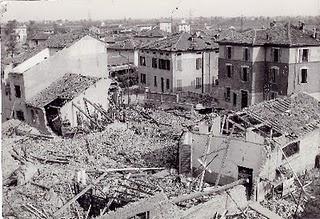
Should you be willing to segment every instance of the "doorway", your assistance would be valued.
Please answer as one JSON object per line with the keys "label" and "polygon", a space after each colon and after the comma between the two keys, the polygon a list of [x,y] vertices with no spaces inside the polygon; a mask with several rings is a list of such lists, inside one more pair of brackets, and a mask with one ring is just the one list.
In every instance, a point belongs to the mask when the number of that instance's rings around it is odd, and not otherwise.
{"label": "doorway", "polygon": [[241,108],[249,107],[248,106],[248,92],[246,91],[241,91]]}
{"label": "doorway", "polygon": [[164,79],[165,78],[161,77],[161,91],[164,92]]}
{"label": "doorway", "polygon": [[253,184],[253,169],[240,166],[238,166],[238,179],[247,179],[247,182],[243,185],[246,187],[247,195],[247,196],[249,200],[252,194]]}

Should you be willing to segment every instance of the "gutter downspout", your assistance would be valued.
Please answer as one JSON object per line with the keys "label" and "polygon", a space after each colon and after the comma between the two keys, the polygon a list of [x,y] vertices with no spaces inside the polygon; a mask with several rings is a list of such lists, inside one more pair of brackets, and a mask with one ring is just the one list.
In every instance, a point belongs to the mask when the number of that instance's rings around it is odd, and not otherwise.
{"label": "gutter downspout", "polygon": [[202,52],[202,91],[200,92],[204,93],[204,52]]}

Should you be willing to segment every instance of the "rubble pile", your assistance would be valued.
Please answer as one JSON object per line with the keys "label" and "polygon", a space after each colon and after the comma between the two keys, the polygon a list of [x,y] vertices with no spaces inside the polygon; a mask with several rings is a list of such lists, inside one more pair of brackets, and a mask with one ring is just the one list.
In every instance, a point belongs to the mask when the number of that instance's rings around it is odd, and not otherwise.
{"label": "rubble pile", "polygon": [[[171,168],[176,168],[178,143],[183,128],[182,124],[191,125],[194,120],[179,116],[159,110],[145,111],[142,115],[136,110],[127,109],[126,123],[116,122],[108,125],[104,131],[87,134],[77,134],[72,138],[44,138],[39,134],[32,137],[9,134],[11,129],[17,130],[17,126],[23,128],[23,131],[28,131],[29,127],[22,123],[14,121],[8,122],[3,130],[5,133],[2,140],[7,158],[4,165],[8,170],[4,183],[4,216],[31,218],[51,216],[76,194],[74,186],[79,170],[84,170],[87,174],[89,183],[100,176],[106,170],[112,168],[145,167],[161,167],[168,168],[160,172],[151,172],[132,175],[133,180],[149,186],[144,188],[145,193],[155,194],[155,192],[163,191],[170,198],[181,194],[190,193],[195,187],[190,185],[191,180],[179,175]],[[124,179],[124,174],[115,173],[108,176],[96,186],[96,195],[100,197],[112,197],[117,193],[121,194],[121,187],[126,186],[133,188],[135,184]],[[84,217],[88,209],[81,208],[78,202],[74,202],[61,215],[70,218]],[[130,191],[130,202],[147,196],[146,194]],[[128,201],[128,195],[122,196],[117,197]]]}

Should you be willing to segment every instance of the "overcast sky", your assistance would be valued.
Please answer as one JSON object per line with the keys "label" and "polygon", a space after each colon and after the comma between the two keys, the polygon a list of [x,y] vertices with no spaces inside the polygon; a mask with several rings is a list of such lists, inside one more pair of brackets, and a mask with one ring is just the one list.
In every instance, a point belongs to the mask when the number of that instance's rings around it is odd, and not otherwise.
{"label": "overcast sky", "polygon": [[178,10],[173,13],[173,17],[185,17],[189,19],[190,15],[194,17],[203,16],[238,16],[242,15],[247,16],[268,16],[291,15],[320,15],[320,0],[52,0],[46,1],[42,0],[37,2],[33,1],[29,2],[18,1],[14,2],[8,2],[7,7],[7,12],[3,15],[4,20],[9,20],[14,19],[22,21],[31,20],[45,20],[68,19],[108,19],[137,18],[151,18],[170,17],[173,9],[178,7]]}

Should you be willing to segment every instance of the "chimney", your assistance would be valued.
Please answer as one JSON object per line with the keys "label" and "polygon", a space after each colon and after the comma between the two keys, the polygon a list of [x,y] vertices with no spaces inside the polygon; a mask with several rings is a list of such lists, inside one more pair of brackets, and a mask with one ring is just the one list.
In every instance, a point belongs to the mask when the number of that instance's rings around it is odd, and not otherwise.
{"label": "chimney", "polygon": [[299,21],[299,30],[302,30],[304,33],[304,26],[305,26],[304,22]]}
{"label": "chimney", "polygon": [[313,28],[313,32],[312,36],[315,40],[317,37],[317,29],[315,28]]}
{"label": "chimney", "polygon": [[272,27],[276,26],[276,20],[274,20],[270,23],[270,27]]}

